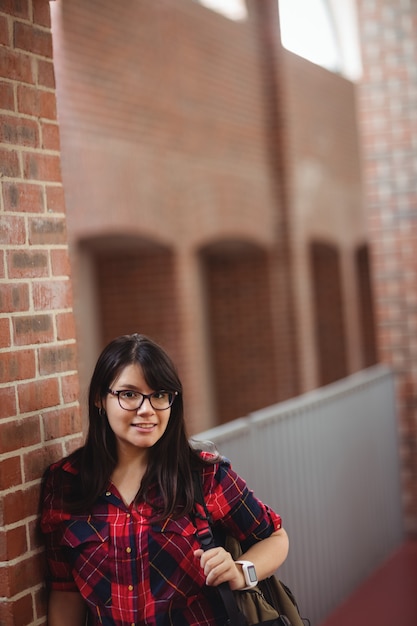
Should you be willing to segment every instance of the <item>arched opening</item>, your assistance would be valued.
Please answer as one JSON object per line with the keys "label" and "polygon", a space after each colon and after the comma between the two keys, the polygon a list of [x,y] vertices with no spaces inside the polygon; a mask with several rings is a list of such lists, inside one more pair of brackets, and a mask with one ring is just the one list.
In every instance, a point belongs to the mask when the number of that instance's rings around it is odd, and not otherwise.
{"label": "arched opening", "polygon": [[374,305],[373,301],[371,283],[369,253],[369,247],[365,244],[358,247],[356,251],[355,258],[357,279],[359,294],[359,318],[361,339],[363,366],[368,367],[374,365],[377,361],[377,354],[375,330]]}
{"label": "arched opening", "polygon": [[177,316],[174,256],[172,250],[148,239],[129,236],[99,236],[80,241],[78,259],[79,266],[77,279],[78,289],[77,324],[78,328],[80,363],[80,370],[83,374],[82,379],[89,379],[93,365],[99,352],[110,340],[119,335],[139,332],[149,336],[162,345],[175,360],[179,360],[178,314]]}
{"label": "arched opening", "polygon": [[320,242],[312,242],[310,246],[310,254],[314,300],[313,305],[315,320],[315,331],[318,360],[319,380],[319,385],[325,385],[348,375],[345,325],[344,321],[339,250],[334,246]]}
{"label": "arched opening", "polygon": [[201,256],[205,286],[209,343],[211,355],[214,402],[218,422],[223,423],[245,415],[249,412],[277,402],[276,374],[269,281],[269,271],[268,256],[264,250],[252,244],[239,241],[225,241],[208,246],[201,251]]}

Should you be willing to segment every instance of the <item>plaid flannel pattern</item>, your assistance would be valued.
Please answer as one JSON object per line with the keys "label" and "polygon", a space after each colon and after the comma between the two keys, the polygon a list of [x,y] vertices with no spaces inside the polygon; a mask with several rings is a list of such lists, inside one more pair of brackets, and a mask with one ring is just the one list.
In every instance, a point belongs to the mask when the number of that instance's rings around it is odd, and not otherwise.
{"label": "plaid flannel pattern", "polygon": [[[75,515],[64,512],[63,501],[78,473],[76,468],[66,459],[51,466],[44,486],[41,525],[45,537],[50,588],[63,591],[79,591],[85,600],[89,610],[89,624],[111,626],[215,626],[223,622],[222,608],[214,601],[210,601],[210,589],[205,586],[205,578],[193,551],[199,548],[195,527],[190,516],[167,520],[163,523],[152,523],[152,509],[143,501],[136,507],[125,505],[112,483],[98,500],[89,514]],[[257,499],[231,467],[227,460],[203,468],[203,488],[208,509],[215,522],[219,520],[229,532],[241,541],[246,549],[253,543],[267,537],[275,530],[281,527],[281,518]],[[159,495],[155,486],[148,501],[156,500]]]}

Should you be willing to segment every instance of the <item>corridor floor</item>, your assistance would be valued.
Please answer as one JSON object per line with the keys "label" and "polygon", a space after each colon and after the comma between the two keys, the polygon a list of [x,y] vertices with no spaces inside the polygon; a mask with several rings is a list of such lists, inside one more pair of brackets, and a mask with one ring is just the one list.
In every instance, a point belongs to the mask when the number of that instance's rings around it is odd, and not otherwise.
{"label": "corridor floor", "polygon": [[409,541],[404,544],[352,594],[349,598],[332,613],[320,626],[417,626],[417,541]]}

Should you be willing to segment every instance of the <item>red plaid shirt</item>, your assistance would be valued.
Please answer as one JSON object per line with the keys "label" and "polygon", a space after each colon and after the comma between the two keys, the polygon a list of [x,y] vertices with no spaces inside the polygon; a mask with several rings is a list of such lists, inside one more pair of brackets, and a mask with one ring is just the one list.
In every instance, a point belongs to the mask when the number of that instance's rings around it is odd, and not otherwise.
{"label": "red plaid shirt", "polygon": [[[76,467],[64,458],[49,469],[43,493],[42,530],[45,536],[50,588],[55,590],[80,592],[89,608],[89,624],[111,626],[213,626],[223,623],[222,609],[217,603],[209,600],[210,589],[205,585],[205,577],[193,552],[200,547],[195,535],[196,529],[189,515],[155,524],[151,522],[152,510],[148,504],[141,502],[135,507],[125,505],[114,485],[110,484],[108,489],[97,501],[89,514],[77,515],[66,513],[63,509],[63,497],[69,490],[78,473]],[[203,468],[203,487],[208,509],[214,521],[221,520],[225,528],[242,542],[245,550],[255,542],[267,537],[281,526],[281,518],[257,499],[227,461],[223,461]],[[158,497],[156,486],[148,499]]]}

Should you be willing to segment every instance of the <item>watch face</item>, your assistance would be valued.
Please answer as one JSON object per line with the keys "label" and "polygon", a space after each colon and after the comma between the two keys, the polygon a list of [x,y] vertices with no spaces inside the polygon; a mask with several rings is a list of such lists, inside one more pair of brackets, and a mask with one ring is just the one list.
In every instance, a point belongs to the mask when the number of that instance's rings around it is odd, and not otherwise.
{"label": "watch face", "polygon": [[255,568],[253,565],[249,565],[247,569],[248,577],[251,583],[255,582],[256,584],[257,580],[257,577]]}

